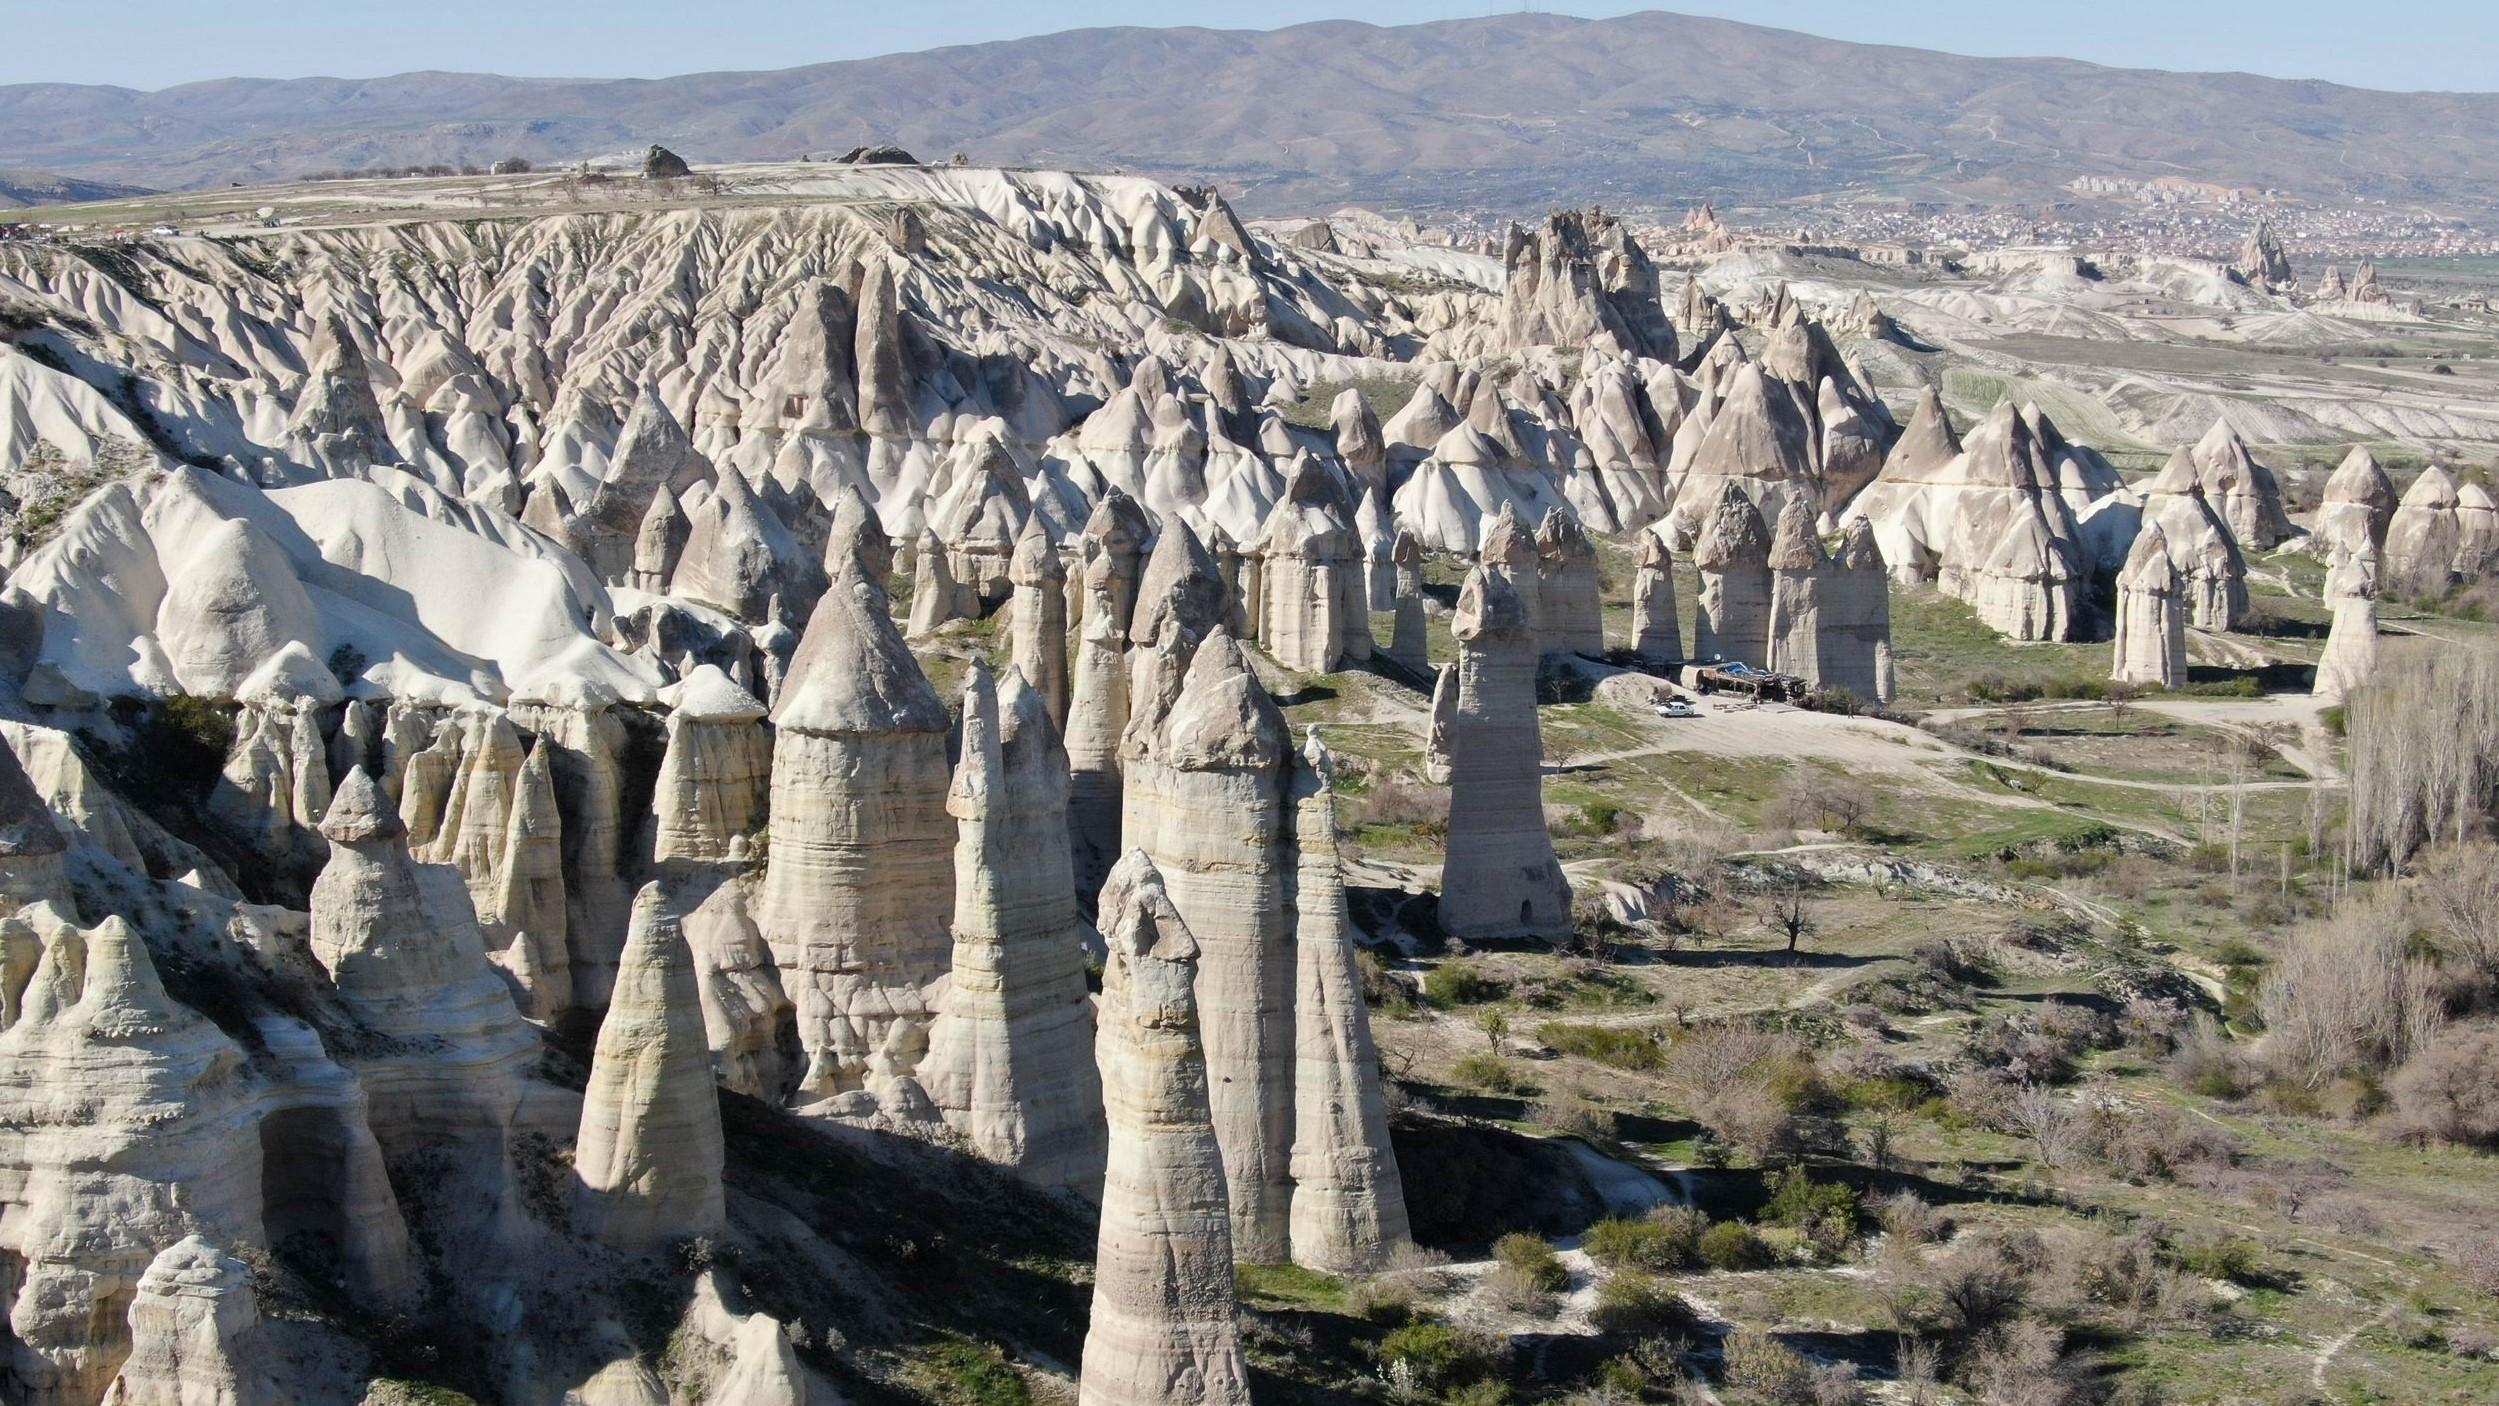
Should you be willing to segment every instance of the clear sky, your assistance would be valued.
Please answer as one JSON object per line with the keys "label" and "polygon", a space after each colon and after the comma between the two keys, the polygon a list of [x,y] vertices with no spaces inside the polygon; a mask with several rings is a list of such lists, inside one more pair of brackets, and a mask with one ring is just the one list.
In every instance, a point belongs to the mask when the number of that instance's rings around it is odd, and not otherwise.
{"label": "clear sky", "polygon": [[[0,82],[67,81],[153,88],[211,77],[371,76],[422,69],[562,76],[657,76],[717,69],[763,69],[1107,24],[1272,28],[1316,19],[1353,18],[1384,24],[1477,16],[1516,5],[1452,0],[1273,0],[1214,4],[1191,0],[817,0],[180,0],[0,0]],[[2499,90],[2499,0],[2416,0],[2387,8],[2303,0],[1783,0],[1776,5],[1686,2],[1661,6],[1836,36],[1977,54],[2050,54],[2121,65],[2186,70],[2232,69],[2385,88]],[[1541,8],[1584,16],[1660,6],[1564,0]]]}

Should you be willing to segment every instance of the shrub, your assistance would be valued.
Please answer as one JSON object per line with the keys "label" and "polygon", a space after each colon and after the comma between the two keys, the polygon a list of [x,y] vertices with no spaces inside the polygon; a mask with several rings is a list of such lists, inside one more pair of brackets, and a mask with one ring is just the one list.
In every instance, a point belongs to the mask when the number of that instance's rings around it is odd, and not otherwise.
{"label": "shrub", "polygon": [[1425,996],[1436,1005],[1446,1006],[1480,1004],[1498,999],[1508,991],[1506,984],[1485,976],[1459,961],[1444,961],[1430,970],[1424,978],[1423,987]]}
{"label": "shrub", "polygon": [[1439,1321],[1418,1321],[1396,1329],[1383,1338],[1377,1351],[1384,1371],[1393,1380],[1404,1380],[1424,1391],[1440,1393],[1484,1379],[1500,1369],[1503,1345],[1483,1336],[1465,1332]]}
{"label": "shrub", "polygon": [[1772,1406],[1808,1406],[1811,1401],[1811,1375],[1803,1358],[1762,1330],[1743,1327],[1725,1338],[1722,1348],[1726,1381],[1730,1387]]}
{"label": "shrub", "polygon": [[1915,1193],[1903,1190],[1884,1197],[1875,1203],[1875,1214],[1887,1240],[1897,1245],[1922,1245],[1935,1242],[1947,1234],[1948,1224],[1944,1217]]}
{"label": "shrub", "polygon": [[937,1400],[950,1406],[1027,1406],[1032,1397],[1025,1381],[993,1346],[962,1341],[945,1342],[925,1358]]}
{"label": "shrub", "polygon": [[2208,1236],[2189,1241],[2172,1251],[2179,1267],[2206,1278],[2244,1284],[2255,1282],[2259,1276],[2257,1247],[2252,1241],[2233,1236]]}
{"label": "shrub", "polygon": [[1544,1240],[1529,1234],[1515,1232],[1501,1237],[1492,1246],[1493,1258],[1502,1266],[1518,1274],[1525,1282],[1541,1292],[1549,1293],[1558,1292],[1568,1285],[1568,1273],[1555,1251]]}
{"label": "shrub", "polygon": [[2409,1138],[2474,1146],[2499,1145],[2499,1080],[2492,1079],[2492,1071],[2499,1068],[2499,1029],[2447,1030],[2398,1070],[2389,1084],[2398,1129]]}
{"label": "shrub", "polygon": [[1702,1260],[1715,1270],[1746,1270],[1765,1266],[1771,1260],[1767,1248],[1752,1228],[1739,1222],[1728,1221],[1710,1225],[1699,1238],[1698,1251]]}
{"label": "shrub", "polygon": [[1450,1077],[1455,1083],[1495,1094],[1518,1095],[1532,1091],[1533,1085],[1517,1072],[1508,1060],[1486,1054],[1473,1054],[1459,1058],[1450,1067]]}
{"label": "shrub", "polygon": [[1804,1231],[1830,1220],[1854,1226],[1857,1210],[1857,1193],[1843,1184],[1814,1182],[1801,1166],[1791,1165],[1773,1176],[1771,1198],[1762,1213],[1764,1219]]}
{"label": "shrub", "polygon": [[1582,1244],[1592,1259],[1609,1268],[1667,1272],[1691,1269],[1700,1263],[1700,1239],[1709,1224],[1705,1215],[1689,1207],[1662,1207],[1647,1220],[1604,1219],[1589,1228]]}
{"label": "shrub", "polygon": [[2344,1072],[2386,1070],[2426,1045],[2444,1018],[2437,970],[2412,956],[2413,923],[2401,899],[2389,891],[2352,901],[2331,917],[2296,929],[2260,989],[2259,1004],[2268,1032],[2267,1049],[2284,1073],[2316,1089]]}
{"label": "shrub", "polygon": [[1666,1050],[1653,1030],[1631,1027],[1555,1022],[1546,1022],[1536,1029],[1539,1041],[1559,1052],[1625,1070],[1653,1071],[1664,1067]]}
{"label": "shrub", "polygon": [[1658,1277],[1637,1270],[1627,1270],[1615,1273],[1599,1285],[1590,1320],[1601,1333],[1644,1338],[1691,1330],[1698,1320],[1690,1307]]}

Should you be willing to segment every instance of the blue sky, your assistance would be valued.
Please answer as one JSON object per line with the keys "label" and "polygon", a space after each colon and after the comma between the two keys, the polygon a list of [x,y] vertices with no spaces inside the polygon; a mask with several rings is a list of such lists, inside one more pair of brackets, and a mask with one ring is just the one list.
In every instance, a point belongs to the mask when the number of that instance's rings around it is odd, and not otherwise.
{"label": "blue sky", "polygon": [[[246,0],[0,0],[0,82],[103,82],[148,89],[208,77],[370,76],[420,69],[576,76],[655,76],[714,69],[771,68],[1104,24],[1180,24],[1269,28],[1316,19],[1355,18],[1385,24],[1485,15],[1495,6],[1438,0],[1286,0],[1219,4],[1172,0],[886,0],[882,3],[806,3],[796,0]],[[2191,70],[2232,69],[2391,88],[2499,89],[2499,4],[2432,0],[2384,9],[2312,0],[2051,0],[1783,0],[1779,5],[1691,3],[1664,6],[1855,39],[1982,54],[2052,54],[2122,65]],[[1653,6],[1585,0],[1542,7],[1587,16]]]}

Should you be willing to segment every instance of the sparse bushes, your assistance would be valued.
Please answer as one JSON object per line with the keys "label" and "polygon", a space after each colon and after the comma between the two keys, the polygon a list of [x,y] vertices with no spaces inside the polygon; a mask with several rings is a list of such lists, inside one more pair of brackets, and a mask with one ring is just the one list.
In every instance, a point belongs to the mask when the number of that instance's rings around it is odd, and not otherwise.
{"label": "sparse bushes", "polygon": [[1500,1237],[1492,1246],[1493,1257],[1501,1269],[1514,1275],[1524,1284],[1540,1293],[1556,1293],[1568,1285],[1568,1272],[1551,1246],[1538,1237],[1522,1233],[1512,1233]]}
{"label": "sparse bushes", "polygon": [[2482,1028],[2445,1030],[2397,1071],[2388,1086],[2398,1132],[2415,1141],[2439,1141],[2479,1147],[2499,1145],[2499,1058],[2499,1030]]}
{"label": "sparse bushes", "polygon": [[1594,1261],[1611,1269],[1631,1269],[1655,1272],[1688,1271],[1701,1263],[1700,1240],[1708,1227],[1707,1217],[1695,1209],[1680,1207],[1661,1207],[1643,1220],[1606,1219],[1598,1222],[1587,1231],[1582,1245]]}
{"label": "sparse bushes", "polygon": [[1434,1005],[1447,1006],[1480,1004],[1500,999],[1508,991],[1506,984],[1485,975],[1460,960],[1447,960],[1433,967],[1423,981],[1424,994]]}
{"label": "sparse bushes", "polygon": [[1649,1337],[1692,1330],[1697,1318],[1689,1306],[1660,1279],[1643,1271],[1627,1270],[1615,1272],[1597,1287],[1597,1301],[1589,1317],[1600,1332],[1622,1336]]}
{"label": "sparse bushes", "polygon": [[2208,1279],[2244,1284],[2257,1282],[2259,1275],[2257,1246],[2251,1241],[2236,1236],[2211,1236],[2194,1239],[2177,1246],[2172,1254],[2180,1268]]}
{"label": "sparse bushes", "polygon": [[1726,1380],[1730,1387],[1769,1406],[1813,1406],[1812,1374],[1801,1356],[1762,1330],[1741,1328],[1726,1337],[1722,1347]]}
{"label": "sparse bushes", "polygon": [[1666,1048],[1654,1030],[1637,1027],[1609,1026],[1548,1021],[1538,1027],[1537,1036],[1542,1043],[1562,1053],[1583,1058],[1615,1068],[1636,1071],[1654,1071],[1665,1067]]}
{"label": "sparse bushes", "polygon": [[1450,1078],[1457,1085],[1474,1088],[1487,1093],[1516,1096],[1532,1092],[1534,1085],[1517,1071],[1508,1060],[1492,1055],[1472,1054],[1454,1061],[1450,1067]]}
{"label": "sparse bushes", "polygon": [[2284,1076],[2316,1088],[2347,1072],[2387,1070],[2427,1044],[2445,1018],[2437,970],[2411,956],[2412,924],[2398,895],[2378,890],[2353,900],[2331,917],[2296,928],[2259,989],[2258,1004],[2269,1032],[2267,1050]]}
{"label": "sparse bushes", "polygon": [[1777,1160],[1829,1141],[1830,1096],[1805,1045],[1792,1036],[1778,1035],[1739,1025],[1718,1025],[1687,1031],[1667,1049],[1665,1078],[1679,1102],[1719,1139],[1758,1161]]}
{"label": "sparse bushes", "polygon": [[1913,1192],[1903,1190],[1882,1198],[1874,1203],[1875,1216],[1887,1242],[1896,1247],[1925,1245],[1942,1239],[1950,1227],[1946,1218]]}
{"label": "sparse bushes", "polygon": [[[1400,1399],[1458,1401],[1462,1390],[1500,1383],[1489,1381],[1505,1367],[1506,1344],[1482,1334],[1466,1332],[1439,1321],[1418,1321],[1394,1330],[1382,1339],[1378,1351],[1382,1375]],[[1483,1403],[1506,1400],[1506,1389],[1497,1396],[1471,1398]]]}
{"label": "sparse bushes", "polygon": [[1751,1227],[1740,1222],[1724,1221],[1709,1226],[1699,1237],[1698,1249],[1701,1259],[1713,1269],[1735,1271],[1763,1268],[1773,1261],[1769,1249]]}

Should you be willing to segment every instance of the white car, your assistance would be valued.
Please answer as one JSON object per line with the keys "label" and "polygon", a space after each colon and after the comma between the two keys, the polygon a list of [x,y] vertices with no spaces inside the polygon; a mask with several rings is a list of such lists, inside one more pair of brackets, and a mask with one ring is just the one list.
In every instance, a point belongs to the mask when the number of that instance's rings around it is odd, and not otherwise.
{"label": "white car", "polygon": [[1690,718],[1698,715],[1698,711],[1687,699],[1677,698],[1655,706],[1654,711],[1660,718]]}

